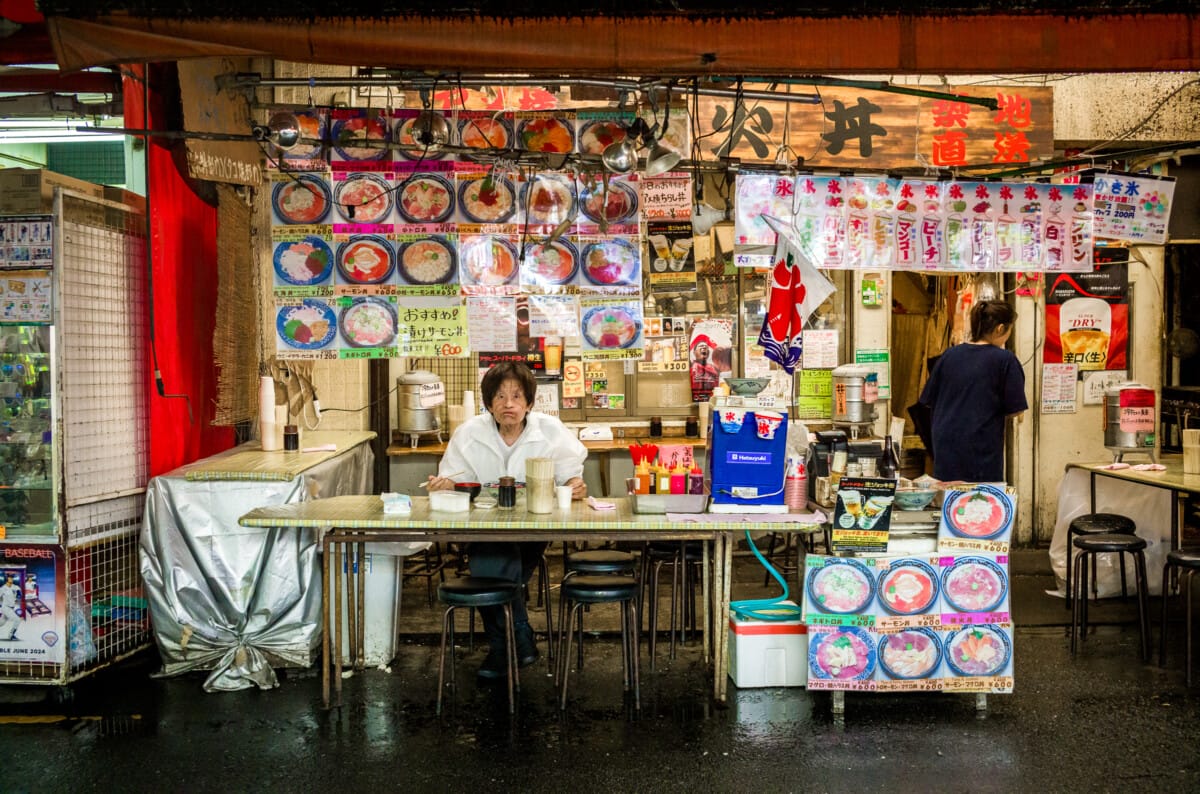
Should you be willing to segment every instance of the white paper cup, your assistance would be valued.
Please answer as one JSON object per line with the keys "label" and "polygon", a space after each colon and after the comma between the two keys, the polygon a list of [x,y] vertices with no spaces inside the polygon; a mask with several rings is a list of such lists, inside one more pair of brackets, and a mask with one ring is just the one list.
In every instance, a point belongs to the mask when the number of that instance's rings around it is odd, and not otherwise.
{"label": "white paper cup", "polygon": [[566,485],[556,486],[555,493],[557,506],[559,510],[570,510],[572,501],[572,496],[573,490],[571,486]]}

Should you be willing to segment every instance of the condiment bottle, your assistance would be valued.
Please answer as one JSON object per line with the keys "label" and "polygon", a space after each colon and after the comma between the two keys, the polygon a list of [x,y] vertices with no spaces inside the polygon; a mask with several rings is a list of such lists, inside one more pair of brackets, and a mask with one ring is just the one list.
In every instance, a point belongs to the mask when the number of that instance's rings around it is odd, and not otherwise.
{"label": "condiment bottle", "polygon": [[703,473],[699,467],[693,467],[690,472],[688,478],[688,493],[700,495],[704,494],[704,480]]}
{"label": "condiment bottle", "polygon": [[516,502],[516,487],[515,478],[508,476],[503,476],[498,479],[497,500],[498,507],[502,509],[514,509]]}
{"label": "condiment bottle", "polygon": [[670,483],[669,485],[671,494],[685,494],[687,491],[687,475],[682,467],[678,466],[670,473]]}
{"label": "condiment bottle", "polygon": [[884,447],[878,470],[879,476],[883,478],[893,479],[897,478],[898,472],[898,463],[892,442],[892,437],[889,435],[885,437]]}
{"label": "condiment bottle", "polygon": [[641,460],[636,468],[635,473],[636,484],[635,493],[640,494],[646,494],[650,493],[650,474],[648,466],[645,460]]}
{"label": "condiment bottle", "polygon": [[658,493],[663,494],[667,494],[671,493],[671,474],[669,469],[665,466],[660,466],[658,470]]}
{"label": "condiment bottle", "polygon": [[299,450],[299,440],[298,425],[289,424],[284,426],[283,445],[285,451],[295,452]]}
{"label": "condiment bottle", "polygon": [[651,417],[649,425],[649,435],[656,438],[662,436],[663,429],[661,417]]}

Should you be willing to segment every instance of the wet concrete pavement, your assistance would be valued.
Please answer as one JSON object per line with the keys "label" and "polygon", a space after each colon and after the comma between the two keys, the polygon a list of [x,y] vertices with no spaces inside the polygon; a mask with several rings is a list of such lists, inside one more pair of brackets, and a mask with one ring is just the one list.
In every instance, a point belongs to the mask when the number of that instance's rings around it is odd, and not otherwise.
{"label": "wet concrete pavement", "polygon": [[[572,676],[569,708],[560,714],[544,663],[525,669],[517,714],[509,717],[503,688],[476,685],[473,672],[484,651],[460,655],[458,685],[440,718],[435,715],[437,650],[429,635],[412,635],[389,671],[370,670],[345,680],[344,708],[327,712],[320,705],[320,681],[312,671],[283,671],[278,689],[206,695],[199,673],[165,681],[149,677],[158,664],[152,655],[78,681],[70,705],[56,705],[40,690],[0,687],[0,791],[277,791],[306,790],[699,791],[1193,791],[1200,790],[1200,687],[1187,691],[1182,670],[1182,625],[1175,621],[1166,669],[1139,661],[1137,632],[1129,605],[1103,604],[1097,611],[1101,624],[1075,659],[1068,654],[1063,603],[1042,593],[1054,582],[1034,551],[1013,561],[1016,685],[1014,694],[989,696],[987,712],[977,712],[973,695],[848,693],[844,718],[831,715],[829,695],[796,688],[731,690],[728,708],[716,708],[708,694],[711,683],[694,642],[671,661],[661,645],[655,673],[643,665],[641,713],[622,695],[618,639],[588,637],[584,671]],[[739,560],[736,596],[762,597],[761,574],[752,560]],[[408,604],[425,609],[417,589]]]}

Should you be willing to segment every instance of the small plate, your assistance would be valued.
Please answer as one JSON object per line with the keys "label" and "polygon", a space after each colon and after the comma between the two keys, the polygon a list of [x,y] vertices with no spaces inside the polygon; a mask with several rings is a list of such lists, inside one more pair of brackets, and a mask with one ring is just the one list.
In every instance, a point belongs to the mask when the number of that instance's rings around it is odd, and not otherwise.
{"label": "small plate", "polygon": [[[811,677],[826,680],[867,680],[873,676],[877,660],[877,649],[869,633],[864,629],[857,627],[842,626],[810,632],[808,654]],[[849,667],[833,669],[828,664],[827,655],[824,651],[829,644],[848,647],[853,651],[855,664]]]}
{"label": "small plate", "polygon": [[314,350],[323,348],[334,338],[337,327],[336,316],[333,310],[324,300],[306,299],[298,304],[291,304],[281,307],[277,313],[276,328],[279,337],[290,347],[301,350]]}
{"label": "small plate", "polygon": [[639,319],[621,306],[598,306],[588,310],[583,316],[581,326],[584,336],[592,347],[599,350],[628,348],[640,338],[641,326]]}
{"label": "small plate", "polygon": [[444,237],[436,235],[431,235],[427,237],[399,244],[397,267],[401,278],[410,284],[423,285],[442,284],[452,281],[457,271],[457,255],[454,244]]}
{"label": "small plate", "polygon": [[944,502],[942,508],[943,520],[950,532],[960,538],[989,540],[999,536],[1010,527],[1012,519],[1009,501],[1004,493],[994,486],[979,485],[958,493]]}
{"label": "small plate", "polygon": [[459,136],[462,146],[470,148],[483,149],[507,149],[511,147],[513,135],[512,126],[508,119],[501,117],[460,117],[458,124]]}
{"label": "small plate", "polygon": [[395,254],[389,241],[384,237],[377,235],[353,235],[346,241],[339,244],[337,250],[336,263],[339,275],[345,282],[353,284],[378,284],[387,280],[391,275],[395,266]]}
{"label": "small plate", "polygon": [[561,285],[570,283],[578,269],[578,250],[567,240],[558,240],[547,245],[537,242],[528,243],[524,250],[524,260],[522,266],[523,281],[538,285]]}
{"label": "small plate", "polygon": [[608,146],[625,140],[628,135],[628,127],[624,122],[614,119],[599,119],[586,122],[580,129],[579,138],[579,145],[582,153],[601,155]]}
{"label": "small plate", "polygon": [[501,286],[512,282],[518,275],[517,253],[514,245],[508,240],[490,235],[480,235],[460,243],[460,269],[465,276],[464,283],[485,286]]}
{"label": "small plate", "polygon": [[389,139],[389,132],[386,120],[374,115],[369,116],[364,114],[334,121],[331,132],[334,149],[343,159],[353,161],[374,161],[386,159],[389,153],[387,146],[371,147],[353,146],[358,139],[385,144]]}
{"label": "small plate", "polygon": [[280,280],[288,284],[299,286],[310,286],[324,281],[332,273],[334,258],[327,242],[321,237],[309,235],[298,241],[288,241],[277,243],[273,255],[273,267]]}
{"label": "small plate", "polygon": [[[299,174],[286,181],[277,182],[272,190],[272,204],[276,214],[283,223],[292,225],[321,223],[329,213],[332,203],[331,192],[325,180],[312,174]],[[309,195],[302,195],[297,191],[307,191]]]}
{"label": "small plate", "polygon": [[516,211],[516,192],[510,180],[502,177],[478,177],[461,180],[457,189],[461,214],[471,222],[484,224],[489,223],[502,223],[510,219]]}
{"label": "small plate", "polygon": [[[924,561],[916,559],[905,559],[900,561],[893,561],[890,567],[880,575],[877,595],[880,605],[889,613],[902,616],[922,614],[929,611],[936,603],[940,588],[938,573]],[[916,592],[912,592],[913,585],[917,586]]]}
{"label": "small plate", "polygon": [[582,190],[580,197],[582,213],[595,223],[600,223],[603,216],[608,224],[619,224],[631,220],[638,212],[638,198],[636,189],[625,182],[611,180],[606,197],[601,183]]}
{"label": "small plate", "polygon": [[624,286],[640,283],[640,259],[638,250],[633,244],[622,238],[612,238],[585,246],[581,255],[581,266],[584,274],[591,283],[598,286]]}
{"label": "small plate", "polygon": [[[875,594],[875,578],[871,570],[861,562],[852,558],[827,557],[820,568],[810,567],[806,573],[806,589],[809,599],[808,605],[816,611],[832,614],[858,614],[868,609]],[[827,592],[830,587],[837,587],[841,592]]]}
{"label": "small plate", "polygon": [[569,153],[574,151],[574,134],[571,123],[561,118],[548,116],[521,120],[518,125],[517,137],[520,147],[528,151],[552,153]]}
{"label": "small plate", "polygon": [[[1012,650],[1011,640],[1003,630],[991,625],[976,625],[948,633],[945,639],[945,657],[948,665],[955,674],[968,677],[996,675],[1006,668],[1011,658]],[[973,641],[975,647],[968,647]],[[987,658],[979,659],[982,654]]]}
{"label": "small plate", "polygon": [[[374,224],[384,222],[391,213],[393,203],[392,186],[386,179],[374,173],[352,173],[343,180],[335,183],[334,191],[336,208],[340,217],[347,223]],[[353,217],[349,212],[353,206]]]}
{"label": "small plate", "polygon": [[1004,570],[993,560],[978,556],[961,556],[956,558],[954,563],[942,572],[941,587],[944,601],[955,611],[966,613],[991,612],[1003,603],[1008,590],[1008,581]]}
{"label": "small plate", "polygon": [[[937,670],[942,656],[942,646],[937,632],[927,628],[910,628],[897,633],[884,635],[879,638],[877,658],[880,666],[889,677],[900,680],[916,680],[928,678]],[[924,645],[923,649],[917,649],[918,645]]]}
{"label": "small plate", "polygon": [[397,319],[395,305],[381,297],[363,297],[354,299],[350,305],[342,309],[338,326],[342,338],[348,346],[358,348],[375,348],[392,346],[396,341]]}
{"label": "small plate", "polygon": [[438,174],[428,173],[414,174],[404,181],[398,190],[398,207],[400,215],[406,220],[412,223],[440,223],[448,219],[454,211],[455,203],[455,192],[451,182]]}

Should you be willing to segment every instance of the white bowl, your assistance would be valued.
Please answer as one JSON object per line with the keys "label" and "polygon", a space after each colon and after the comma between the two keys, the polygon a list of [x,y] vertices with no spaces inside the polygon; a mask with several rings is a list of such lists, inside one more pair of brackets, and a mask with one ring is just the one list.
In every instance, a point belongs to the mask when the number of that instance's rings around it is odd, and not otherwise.
{"label": "white bowl", "polygon": [[470,493],[455,491],[434,491],[429,494],[430,509],[439,512],[470,512]]}

